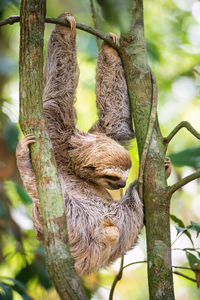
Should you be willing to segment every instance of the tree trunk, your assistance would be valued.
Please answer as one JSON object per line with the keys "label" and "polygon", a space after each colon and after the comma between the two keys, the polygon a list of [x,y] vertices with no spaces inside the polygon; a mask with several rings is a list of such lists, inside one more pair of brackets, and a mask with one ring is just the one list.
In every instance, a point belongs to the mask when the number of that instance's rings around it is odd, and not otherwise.
{"label": "tree trunk", "polygon": [[[150,299],[168,299],[173,300],[174,298],[171,258],[170,223],[169,216],[170,198],[167,192],[167,185],[165,175],[164,163],[166,150],[160,130],[158,120],[156,120],[146,159],[143,180],[143,196],[145,208],[145,217],[147,241],[148,274]],[[121,48],[120,52],[124,67],[132,106],[133,118],[134,121],[139,152],[140,161],[141,163],[142,154],[148,130],[152,104],[153,92],[153,84],[151,72],[147,62],[146,46],[144,36],[143,13],[143,5],[142,0],[133,0],[132,19],[131,21],[130,32],[123,34],[121,38]]]}
{"label": "tree trunk", "polygon": [[66,218],[59,180],[57,174],[56,163],[54,158],[53,151],[48,134],[46,123],[42,113],[43,77],[43,41],[46,1],[40,0],[21,0],[20,25],[21,25],[20,40],[20,124],[24,134],[31,133],[36,136],[37,143],[31,147],[31,153],[33,165],[36,176],[44,227],[45,245],[47,257],[47,268],[51,278],[61,299],[86,299],[86,297],[80,281],[74,269],[73,265],[74,261],[70,253],[68,243]]}

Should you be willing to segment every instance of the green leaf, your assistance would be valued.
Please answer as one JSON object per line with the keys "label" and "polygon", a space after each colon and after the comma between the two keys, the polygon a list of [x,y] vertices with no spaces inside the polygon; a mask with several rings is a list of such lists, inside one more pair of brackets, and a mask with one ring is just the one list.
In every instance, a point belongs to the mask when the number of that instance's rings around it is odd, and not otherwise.
{"label": "green leaf", "polygon": [[177,235],[181,232],[182,232],[187,235],[187,236],[190,240],[192,244],[193,245],[194,245],[193,242],[190,232],[188,231],[188,227],[185,227],[185,226],[182,220],[177,217],[174,215],[170,215],[171,219],[176,223],[179,225],[177,226],[175,226],[175,227],[177,231]]}
{"label": "green leaf", "polygon": [[180,219],[176,216],[171,214],[170,217],[174,222],[178,224],[179,227],[181,227],[185,228],[185,226],[182,220]]}
{"label": "green leaf", "polygon": [[187,226],[188,228],[193,230],[197,232],[197,238],[199,236],[200,232],[200,223],[196,223],[192,221],[191,220],[191,225]]}
{"label": "green leaf", "polygon": [[189,252],[186,253],[187,257],[187,258],[189,262],[191,268],[196,268],[196,266],[200,264],[200,259],[198,258],[194,255]]}
{"label": "green leaf", "polygon": [[21,200],[24,204],[32,204],[32,200],[24,188],[20,185],[16,183],[15,184],[16,192],[17,192]]}
{"label": "green leaf", "polygon": [[177,231],[177,235],[182,232],[188,231],[187,230],[187,228],[179,227],[180,226],[175,226],[175,227]]}
{"label": "green leaf", "polygon": [[200,147],[196,148],[189,148],[185,150],[175,153],[169,155],[170,158],[173,165],[179,167],[185,166],[189,166],[193,168],[197,168],[200,167]]}
{"label": "green leaf", "polygon": [[12,300],[13,298],[12,294],[12,290],[11,290],[10,286],[4,283],[0,282],[0,299],[3,300]]}

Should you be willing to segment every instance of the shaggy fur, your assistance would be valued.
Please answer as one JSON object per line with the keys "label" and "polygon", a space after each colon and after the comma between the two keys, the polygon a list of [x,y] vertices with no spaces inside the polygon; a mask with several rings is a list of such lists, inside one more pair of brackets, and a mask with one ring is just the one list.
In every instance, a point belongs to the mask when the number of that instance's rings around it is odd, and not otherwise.
{"label": "shaggy fur", "polygon": [[[99,53],[97,71],[97,84],[96,88],[99,113],[99,122],[95,124],[90,133],[79,132],[75,127],[75,112],[73,107],[79,72],[76,59],[76,44],[75,39],[76,31],[57,25],[49,40],[45,72],[44,107],[44,113],[48,120],[48,129],[55,153],[65,206],[68,227],[69,241],[71,252],[75,259],[75,268],[79,275],[84,275],[96,271],[101,267],[105,267],[133,247],[143,224],[143,206],[133,185],[128,190],[123,198],[118,201],[113,200],[107,189],[117,189],[124,186],[131,166],[131,159],[129,153],[118,143],[129,140],[134,134],[131,122],[129,100],[121,61],[116,51],[104,42]],[[30,141],[31,137],[25,137],[19,144],[17,150],[17,163],[25,186],[33,200],[33,209],[34,225],[39,239],[43,242],[43,229],[35,177],[32,166],[27,145]],[[68,18],[69,14],[62,14],[60,18]]]}

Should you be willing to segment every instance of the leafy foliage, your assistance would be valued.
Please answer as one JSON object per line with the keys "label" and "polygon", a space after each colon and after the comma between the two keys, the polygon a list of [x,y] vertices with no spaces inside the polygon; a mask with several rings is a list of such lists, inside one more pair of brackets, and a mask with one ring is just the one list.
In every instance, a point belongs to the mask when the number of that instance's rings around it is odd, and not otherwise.
{"label": "leafy foliage", "polygon": [[200,167],[200,149],[199,147],[197,148],[189,148],[185,150],[175,153],[169,155],[170,158],[173,165],[179,167],[185,166],[189,166],[195,168],[196,168]]}

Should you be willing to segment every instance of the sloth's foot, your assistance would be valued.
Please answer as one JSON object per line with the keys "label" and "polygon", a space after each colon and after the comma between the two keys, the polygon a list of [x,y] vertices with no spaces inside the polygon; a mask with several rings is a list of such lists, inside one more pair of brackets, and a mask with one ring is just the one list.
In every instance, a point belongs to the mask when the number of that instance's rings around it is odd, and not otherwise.
{"label": "sloth's foot", "polygon": [[169,157],[166,157],[164,165],[165,166],[165,170],[166,178],[168,178],[170,176],[171,172],[171,162]]}
{"label": "sloth's foot", "polygon": [[75,30],[76,28],[76,23],[75,19],[71,13],[66,12],[62,14],[59,16],[59,19],[67,20],[69,22],[71,30]]}
{"label": "sloth's foot", "polygon": [[18,157],[24,156],[23,157],[29,156],[29,150],[28,145],[31,143],[35,142],[35,136],[32,135],[32,134],[28,134],[24,136],[18,144],[16,151],[17,158]]}
{"label": "sloth's foot", "polygon": [[107,241],[108,241],[112,244],[114,244],[118,242],[119,238],[119,232],[118,228],[115,225],[115,224],[111,222],[112,221],[106,219],[106,220],[103,221],[103,233],[106,240]]}
{"label": "sloth's foot", "polygon": [[119,46],[119,39],[117,35],[111,32],[109,32],[108,35],[109,36],[112,38],[114,43],[118,46]]}

